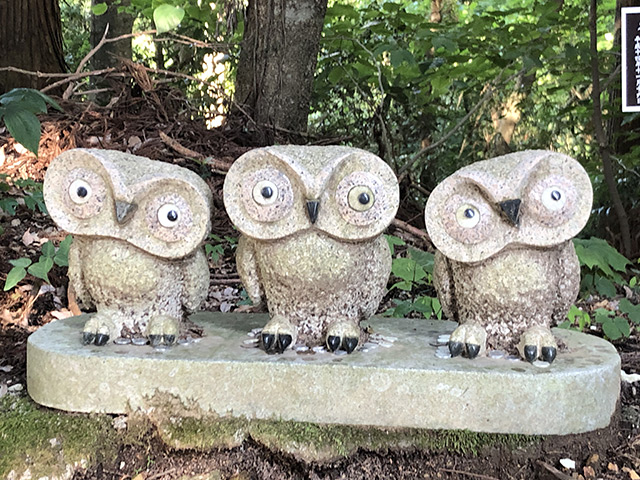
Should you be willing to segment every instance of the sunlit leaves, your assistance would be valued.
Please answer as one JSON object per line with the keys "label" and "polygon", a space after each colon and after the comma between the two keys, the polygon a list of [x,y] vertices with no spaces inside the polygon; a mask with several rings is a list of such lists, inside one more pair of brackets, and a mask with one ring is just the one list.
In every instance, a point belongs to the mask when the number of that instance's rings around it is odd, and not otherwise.
{"label": "sunlit leaves", "polygon": [[153,19],[158,33],[161,34],[175,29],[180,23],[184,17],[186,11],[182,8],[171,5],[165,4],[157,7],[153,13]]}

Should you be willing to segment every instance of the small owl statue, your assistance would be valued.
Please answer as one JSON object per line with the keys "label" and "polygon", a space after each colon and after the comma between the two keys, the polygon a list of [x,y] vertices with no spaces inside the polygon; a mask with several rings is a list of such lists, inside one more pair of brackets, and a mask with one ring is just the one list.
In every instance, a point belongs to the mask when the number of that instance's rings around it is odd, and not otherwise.
{"label": "small owl statue", "polygon": [[224,203],[231,220],[241,232],[236,255],[237,269],[250,298],[256,305],[265,297],[271,318],[261,333],[262,346],[269,353],[281,353],[289,346],[303,344],[311,347],[325,344],[332,351],[343,349],[350,354],[365,337],[359,324],[374,314],[385,292],[391,268],[391,253],[382,233],[394,218],[399,202],[399,189],[396,177],[390,167],[374,154],[354,148],[333,146],[320,147],[278,146],[252,150],[236,160],[227,175],[224,186]]}
{"label": "small owl statue", "polygon": [[471,358],[483,353],[487,347],[513,354],[517,352],[529,362],[540,359],[551,363],[556,356],[558,346],[549,327],[563,319],[578,293],[580,281],[579,263],[571,239],[586,225],[592,205],[592,187],[587,173],[577,161],[565,155],[549,151],[524,151],[481,161],[458,170],[435,188],[427,201],[425,214],[427,230],[437,250],[434,263],[434,283],[445,314],[460,324],[450,336],[449,347],[452,356],[463,354]]}
{"label": "small owl statue", "polygon": [[75,149],[63,153],[50,164],[44,180],[44,197],[50,215],[58,226],[75,236],[69,254],[69,282],[81,304],[87,307],[95,306],[98,312],[85,323],[82,340],[86,344],[104,345],[110,339],[121,337],[147,337],[152,345],[172,345],[177,339],[184,314],[198,309],[208,292],[209,278],[208,264],[201,245],[210,230],[211,192],[206,183],[195,173],[177,166],[121,152],[89,149]]}

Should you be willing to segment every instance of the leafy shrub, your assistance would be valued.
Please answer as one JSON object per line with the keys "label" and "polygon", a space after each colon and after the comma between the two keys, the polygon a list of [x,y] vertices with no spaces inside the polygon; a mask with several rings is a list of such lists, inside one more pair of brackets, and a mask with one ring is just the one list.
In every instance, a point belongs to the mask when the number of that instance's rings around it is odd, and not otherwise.
{"label": "leafy shrub", "polygon": [[592,237],[588,239],[574,239],[575,249],[582,268],[582,272],[581,291],[583,295],[595,292],[605,297],[614,297],[616,294],[616,288],[615,284],[622,285],[626,284],[622,275],[626,273],[629,260],[622,255],[604,240],[599,238]]}
{"label": "leafy shrub", "polygon": [[68,266],[68,255],[72,240],[72,236],[68,234],[57,249],[51,241],[44,243],[41,248],[41,254],[35,263],[29,258],[24,257],[9,261],[13,267],[9,272],[6,279],[3,291],[7,291],[14,287],[25,278],[28,273],[49,283],[48,275],[54,264],[63,267]]}
{"label": "leafy shrub", "polygon": [[0,120],[3,120],[10,134],[14,137],[17,142],[21,144],[30,151],[37,155],[41,131],[41,126],[36,114],[47,112],[47,105],[50,105],[56,109],[62,111],[61,107],[52,99],[48,96],[34,89],[20,88],[16,88],[0,96]]}

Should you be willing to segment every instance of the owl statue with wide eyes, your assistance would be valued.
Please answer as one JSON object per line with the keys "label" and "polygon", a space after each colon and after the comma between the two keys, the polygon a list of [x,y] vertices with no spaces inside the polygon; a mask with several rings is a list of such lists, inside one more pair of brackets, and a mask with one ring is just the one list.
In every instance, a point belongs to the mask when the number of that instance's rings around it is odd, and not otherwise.
{"label": "owl statue with wide eyes", "polygon": [[391,268],[391,254],[386,240],[382,234],[394,218],[399,204],[399,189],[396,177],[390,167],[378,157],[366,151],[348,147],[278,146],[252,150],[236,160],[226,176],[224,187],[224,204],[232,221],[241,233],[236,254],[238,272],[252,302],[257,305],[265,298],[271,318],[261,332],[262,347],[269,353],[281,353],[292,345],[325,346],[331,351],[344,350],[350,354],[365,339],[359,323],[374,315],[385,292]]}
{"label": "owl statue with wide eyes", "polygon": [[120,337],[146,337],[152,345],[170,345],[176,342],[185,314],[198,309],[207,295],[209,283],[208,263],[201,244],[209,233],[212,196],[209,187],[197,174],[178,166],[120,152],[88,149],[75,149],[63,153],[51,163],[46,173],[43,190],[45,202],[52,219],[62,229],[72,234],[74,238],[69,254],[69,282],[81,304],[86,307],[96,306],[97,312],[84,324],[83,343],[101,345]]}
{"label": "owl statue with wide eyes", "polygon": [[586,224],[592,207],[592,187],[587,173],[577,161],[565,155],[549,151],[523,151],[478,162],[458,170],[435,188],[427,201],[425,215],[427,230],[437,250],[434,262],[434,284],[446,316],[459,323],[448,341],[452,357],[462,354],[472,358],[484,353],[487,347],[519,355],[531,363],[539,359],[550,363],[555,359],[558,346],[549,327],[564,318],[579,291],[580,269],[572,240]]}

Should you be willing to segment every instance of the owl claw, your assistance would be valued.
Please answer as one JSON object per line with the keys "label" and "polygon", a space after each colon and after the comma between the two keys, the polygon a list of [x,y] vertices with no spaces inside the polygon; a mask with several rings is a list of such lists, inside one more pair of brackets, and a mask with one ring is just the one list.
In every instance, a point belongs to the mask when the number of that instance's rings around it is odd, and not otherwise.
{"label": "owl claw", "polygon": [[329,326],[326,339],[326,344],[330,351],[334,352],[341,348],[349,354],[355,350],[358,344],[360,335],[360,329],[358,325],[348,321],[337,321]]}
{"label": "owl claw", "polygon": [[549,363],[553,362],[557,353],[557,345],[554,337],[549,328],[541,325],[534,325],[523,333],[517,346],[518,351],[524,359],[531,363],[535,362],[539,358]]}
{"label": "owl claw", "polygon": [[353,352],[357,346],[359,338],[347,337],[345,337],[343,341],[343,347],[345,351],[349,354]]}
{"label": "owl claw", "polygon": [[464,344],[461,342],[452,342],[450,341],[448,345],[451,356],[454,357],[459,356],[462,352]]}
{"label": "owl claw", "polygon": [[151,319],[146,330],[146,335],[152,348],[162,345],[171,346],[176,342],[179,331],[179,322],[176,318],[166,315],[160,315]]}
{"label": "owl claw", "polygon": [[467,342],[466,347],[467,355],[469,359],[472,359],[479,355],[480,349],[480,345],[472,344]]}
{"label": "owl claw", "polygon": [[465,323],[458,326],[451,335],[448,345],[452,358],[466,353],[467,358],[472,359],[483,353],[486,347],[486,332],[483,327],[475,323]]}
{"label": "owl claw", "polygon": [[295,343],[296,338],[294,326],[285,318],[279,315],[274,315],[272,318],[263,329],[261,337],[263,349],[269,354],[279,353],[280,354],[284,352],[291,344]]}
{"label": "owl claw", "polygon": [[152,347],[156,347],[161,345],[172,346],[176,341],[176,335],[156,335],[152,334],[147,336]]}
{"label": "owl claw", "polygon": [[107,317],[98,313],[88,319],[84,326],[82,341],[84,345],[88,345],[93,344],[97,346],[104,346],[110,339],[115,337],[116,329],[114,323]]}
{"label": "owl claw", "polygon": [[96,335],[94,333],[90,332],[83,332],[83,345],[88,345],[93,343],[96,337]]}
{"label": "owl claw", "polygon": [[339,349],[341,341],[340,337],[338,336],[332,335],[327,337],[327,345],[330,351],[334,352]]}

